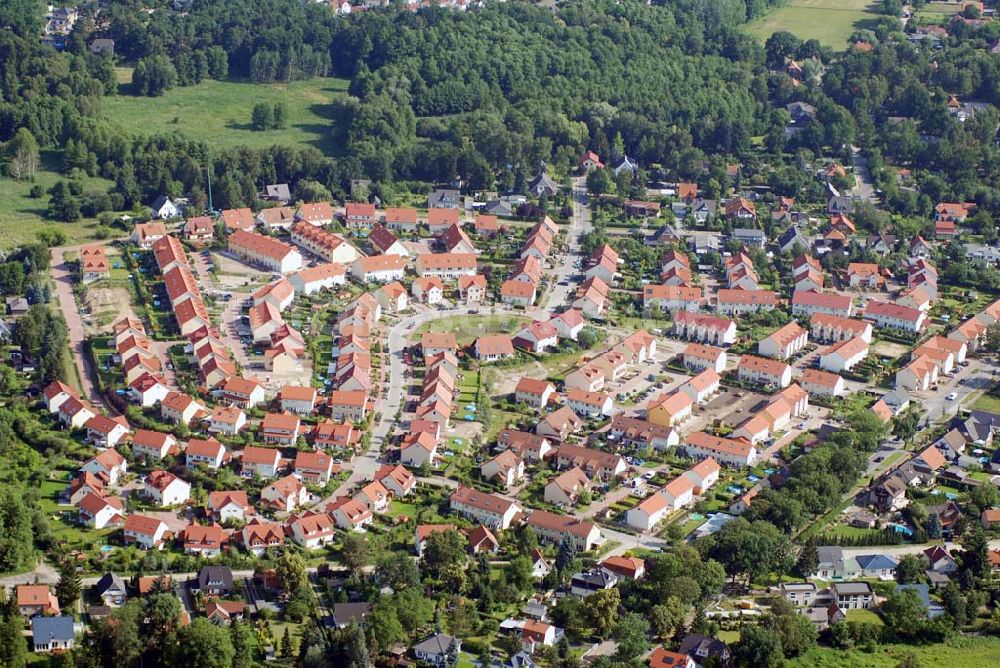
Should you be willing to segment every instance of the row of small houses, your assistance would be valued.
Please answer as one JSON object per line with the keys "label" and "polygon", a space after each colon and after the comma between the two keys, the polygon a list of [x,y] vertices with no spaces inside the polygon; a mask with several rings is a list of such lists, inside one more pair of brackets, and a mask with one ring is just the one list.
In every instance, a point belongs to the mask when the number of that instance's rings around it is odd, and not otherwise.
{"label": "row of small houses", "polygon": [[[341,430],[338,435],[336,423],[327,421],[313,427],[310,438],[316,450],[296,452],[294,460],[284,459],[280,448],[247,446],[232,454],[218,440],[194,438],[181,444],[172,435],[140,429],[130,436],[133,456],[157,462],[168,456],[176,457],[187,468],[202,466],[214,469],[236,462],[243,477],[274,480],[261,491],[261,502],[268,510],[290,513],[304,510],[310,499],[305,484],[326,485],[340,469],[323,447],[350,447],[353,443],[352,435]],[[66,493],[67,500],[78,508],[81,523],[96,529],[121,524],[126,541],[134,541],[144,548],[159,548],[167,537],[168,524],[153,516],[125,515],[122,499],[111,493],[128,472],[127,460],[110,446],[101,451],[81,466],[79,475],[72,481]],[[326,509],[335,524],[343,529],[361,529],[371,518],[353,512],[357,503],[364,502],[369,512],[384,512],[392,495],[405,496],[412,490],[415,480],[404,466],[386,466],[352,500],[354,505],[340,498]],[[188,503],[192,487],[177,475],[158,468],[146,476],[143,482],[143,495],[159,507],[173,507]],[[244,522],[253,520],[256,512],[243,491],[229,491],[210,494],[207,516],[214,521],[238,520]],[[221,528],[192,525],[181,536],[186,552],[216,555],[223,541],[217,541]],[[269,414],[274,424],[262,425],[263,441],[286,446],[296,439],[299,431],[298,417],[290,413]],[[308,527],[325,521],[310,518],[317,514],[306,511],[286,523],[287,533],[303,546],[315,547],[319,538]],[[244,542],[248,549],[253,549],[252,542]],[[207,542],[193,539],[207,537]]]}

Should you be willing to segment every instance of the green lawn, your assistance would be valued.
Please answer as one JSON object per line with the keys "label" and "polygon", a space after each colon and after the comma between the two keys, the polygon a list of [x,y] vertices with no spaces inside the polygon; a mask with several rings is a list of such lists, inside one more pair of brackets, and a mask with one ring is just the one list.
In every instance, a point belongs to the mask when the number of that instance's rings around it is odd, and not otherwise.
{"label": "green lawn", "polygon": [[975,401],[972,407],[977,410],[989,411],[990,412],[1000,413],[1000,396],[992,393],[984,393]]}
{"label": "green lawn", "polygon": [[502,333],[513,334],[525,323],[530,322],[530,318],[523,316],[491,315],[461,315],[436,320],[420,326],[415,332],[415,338],[426,332],[451,332],[455,334],[456,340],[460,346],[470,343],[480,336],[495,333]]}
{"label": "green lawn", "polygon": [[802,40],[817,39],[821,44],[838,49],[846,48],[846,40],[854,31],[865,26],[880,15],[873,8],[873,3],[869,0],[790,0],[788,4],[771,11],[765,16],[748,24],[746,31],[764,41],[772,34],[779,31],[787,31],[794,34]]}
{"label": "green lawn", "polygon": [[858,609],[860,610],[848,610],[846,614],[847,621],[871,624],[879,626],[883,626],[884,624],[881,618],[874,612],[871,610]]}
{"label": "green lawn", "polygon": [[[105,98],[103,102],[106,118],[129,133],[167,133],[177,131],[188,137],[222,147],[245,146],[259,149],[276,144],[284,146],[315,146],[327,154],[337,154],[342,146],[342,134],[336,121],[340,113],[334,99],[346,96],[347,80],[326,78],[305,81],[294,81],[289,84],[262,84],[208,80],[194,86],[178,87],[155,99],[123,95]],[[284,102],[288,117],[287,127],[281,130],[253,131],[250,122],[253,106],[257,101]]]}
{"label": "green lawn", "polygon": [[910,652],[915,653],[919,666],[992,666],[1000,662],[1000,639],[988,637],[974,638],[960,637],[946,643],[923,646],[895,644],[881,645],[871,654],[858,649],[845,651],[817,647],[785,664],[790,668],[894,668]]}
{"label": "green lawn", "polygon": [[[55,153],[44,152],[42,156],[42,169],[36,172],[33,181],[16,181],[0,174],[0,250],[10,249],[28,242],[35,242],[37,232],[47,227],[55,227],[66,233],[70,243],[93,240],[95,220],[85,220],[69,223],[48,220],[44,218],[49,198],[47,193],[36,199],[30,197],[29,192],[33,185],[37,184],[47,191],[62,177],[57,173],[59,158]],[[112,182],[98,178],[89,178],[84,181],[84,191],[106,191]]]}

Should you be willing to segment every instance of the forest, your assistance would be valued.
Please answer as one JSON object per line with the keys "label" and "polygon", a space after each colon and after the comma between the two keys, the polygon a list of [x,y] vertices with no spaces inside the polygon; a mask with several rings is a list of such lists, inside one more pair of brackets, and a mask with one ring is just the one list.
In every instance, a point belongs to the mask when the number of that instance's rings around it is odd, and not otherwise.
{"label": "forest", "polygon": [[[890,215],[926,217],[936,201],[971,199],[989,216],[1000,214],[1000,199],[995,188],[1000,155],[994,141],[998,113],[990,106],[963,124],[947,111],[948,97],[996,103],[1000,86],[999,57],[985,48],[1000,34],[995,22],[958,29],[939,52],[920,49],[903,39],[897,19],[885,17],[874,30],[857,35],[875,48],[835,53],[813,41],[778,32],[762,45],[739,30],[745,21],[766,11],[768,5],[737,0],[675,1],[650,6],[636,1],[572,0],[554,12],[524,3],[496,3],[469,12],[384,10],[343,17],[299,0],[203,0],[181,15],[159,1],[149,14],[134,0],[115,3],[101,16],[81,18],[64,53],[40,46],[34,36],[38,25],[24,16],[41,10],[35,0],[20,0],[0,8],[0,21],[13,27],[0,35],[0,141],[8,142],[9,159],[18,147],[60,151],[63,171],[78,206],[66,206],[65,186],[50,213],[56,220],[131,208],[163,194],[189,197],[198,207],[207,204],[206,168],[211,167],[216,208],[251,205],[264,182],[289,181],[297,198],[343,197],[352,178],[371,178],[375,192],[390,202],[396,189],[461,176],[470,187],[522,192],[542,161],[560,173],[572,167],[585,148],[606,156],[624,152],[655,174],[685,180],[714,179],[728,161],[744,164],[743,179],[790,195],[811,185],[797,164],[803,153],[838,156],[852,143],[865,151],[887,210],[871,217],[867,229],[884,228]],[[172,134],[134,137],[119,132],[102,117],[102,99],[111,95],[154,96],[207,79],[271,82],[331,75],[348,78],[351,97],[336,102],[337,122],[346,127],[343,150],[333,157],[313,148],[215,149],[184,137],[182,127]],[[799,133],[789,137],[787,104],[795,100],[814,105],[817,116]],[[104,177],[116,183],[109,193],[86,192],[73,182],[81,175]],[[94,56],[85,47],[96,35],[115,38],[117,56]],[[789,59],[801,60],[810,75],[798,86],[782,68]],[[916,188],[901,188],[890,165],[911,164]],[[134,65],[131,84],[117,84],[115,66]]]}

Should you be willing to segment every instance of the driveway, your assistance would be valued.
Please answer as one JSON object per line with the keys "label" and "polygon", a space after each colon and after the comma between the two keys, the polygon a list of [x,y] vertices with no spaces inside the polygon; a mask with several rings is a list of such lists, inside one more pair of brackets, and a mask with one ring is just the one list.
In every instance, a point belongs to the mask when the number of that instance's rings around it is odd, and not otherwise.
{"label": "driveway", "polygon": [[854,190],[854,196],[867,201],[874,201],[876,198],[876,194],[873,180],[866,159],[861,155],[858,147],[852,146],[852,151],[854,155],[855,179],[856,184]]}

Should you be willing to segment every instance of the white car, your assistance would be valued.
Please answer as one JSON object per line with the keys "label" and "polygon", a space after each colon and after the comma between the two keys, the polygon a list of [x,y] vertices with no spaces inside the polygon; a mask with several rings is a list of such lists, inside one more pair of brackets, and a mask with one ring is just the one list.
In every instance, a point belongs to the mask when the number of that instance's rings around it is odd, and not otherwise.
{"label": "white car", "polygon": [[958,397],[957,392],[953,391],[946,396],[946,400],[951,401],[955,400]]}

